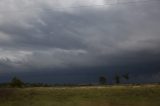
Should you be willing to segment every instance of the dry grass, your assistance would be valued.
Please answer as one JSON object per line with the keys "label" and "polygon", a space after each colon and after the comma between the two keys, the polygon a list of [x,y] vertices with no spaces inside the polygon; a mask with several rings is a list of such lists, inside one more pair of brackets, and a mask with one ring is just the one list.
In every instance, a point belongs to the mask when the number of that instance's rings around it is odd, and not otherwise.
{"label": "dry grass", "polygon": [[12,89],[0,89],[0,106],[160,106],[160,86],[158,85],[147,85],[143,86],[113,86],[107,87],[103,86],[91,87],[63,87],[57,88],[59,87],[53,88],[55,87],[42,88],[44,87],[36,88],[32,88]]}

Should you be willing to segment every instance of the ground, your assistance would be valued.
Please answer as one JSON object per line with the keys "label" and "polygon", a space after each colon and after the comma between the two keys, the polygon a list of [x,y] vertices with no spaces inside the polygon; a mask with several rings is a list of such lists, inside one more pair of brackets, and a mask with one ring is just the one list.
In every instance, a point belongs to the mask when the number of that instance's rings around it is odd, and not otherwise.
{"label": "ground", "polygon": [[131,86],[104,86],[84,87],[48,87],[42,88],[44,87],[32,88],[0,88],[0,106],[160,106],[160,85],[147,85],[135,86],[129,85]]}

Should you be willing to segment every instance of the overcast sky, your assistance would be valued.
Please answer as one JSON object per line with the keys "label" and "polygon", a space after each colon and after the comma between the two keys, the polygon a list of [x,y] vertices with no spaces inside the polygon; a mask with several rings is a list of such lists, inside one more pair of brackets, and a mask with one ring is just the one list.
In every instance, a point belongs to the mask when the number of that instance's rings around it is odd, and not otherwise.
{"label": "overcast sky", "polygon": [[133,77],[134,80],[156,81],[160,81],[160,4],[160,0],[84,0],[8,0],[1,0],[0,3],[0,75],[1,82],[6,81],[12,76],[19,76],[27,81],[40,81],[49,82],[54,75],[53,81],[60,82],[66,81],[66,77],[71,79],[67,81],[72,83],[73,77],[78,82],[82,82],[95,80],[100,75],[110,75],[116,73],[123,73],[128,72],[134,74]]}

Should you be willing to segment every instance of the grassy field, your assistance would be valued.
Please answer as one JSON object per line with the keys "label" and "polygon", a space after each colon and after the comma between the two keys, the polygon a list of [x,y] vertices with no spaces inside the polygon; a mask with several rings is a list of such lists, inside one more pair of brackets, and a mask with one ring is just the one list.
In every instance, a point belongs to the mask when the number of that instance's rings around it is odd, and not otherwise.
{"label": "grassy field", "polygon": [[56,88],[52,87],[44,88],[23,88],[19,89],[7,88],[0,88],[0,106],[160,106],[160,86],[158,85],[146,85],[144,86],[120,86],[100,87],[62,87]]}

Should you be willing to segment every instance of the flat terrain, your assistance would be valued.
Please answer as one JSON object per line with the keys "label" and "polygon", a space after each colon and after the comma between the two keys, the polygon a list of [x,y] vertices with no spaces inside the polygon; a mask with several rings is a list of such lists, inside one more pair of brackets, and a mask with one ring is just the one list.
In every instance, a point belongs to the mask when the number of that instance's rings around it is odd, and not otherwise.
{"label": "flat terrain", "polygon": [[7,88],[0,88],[0,106],[160,106],[160,85],[145,85],[141,86],[110,86],[102,87],[98,86],[94,87],[60,87],[54,88],[56,87],[36,88],[23,88],[19,89]]}

